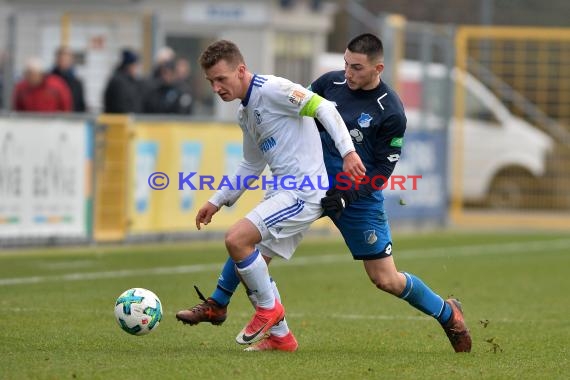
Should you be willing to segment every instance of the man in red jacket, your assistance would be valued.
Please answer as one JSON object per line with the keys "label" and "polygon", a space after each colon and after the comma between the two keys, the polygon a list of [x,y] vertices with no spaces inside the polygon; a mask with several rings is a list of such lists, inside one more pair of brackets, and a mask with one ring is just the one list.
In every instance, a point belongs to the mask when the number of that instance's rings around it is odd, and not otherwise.
{"label": "man in red jacket", "polygon": [[72,100],[71,93],[66,83],[60,78],[51,74],[44,74],[41,67],[41,63],[36,59],[31,59],[27,62],[24,74],[24,78],[20,82],[16,84],[13,94],[13,108],[15,111],[30,112],[72,112]]}

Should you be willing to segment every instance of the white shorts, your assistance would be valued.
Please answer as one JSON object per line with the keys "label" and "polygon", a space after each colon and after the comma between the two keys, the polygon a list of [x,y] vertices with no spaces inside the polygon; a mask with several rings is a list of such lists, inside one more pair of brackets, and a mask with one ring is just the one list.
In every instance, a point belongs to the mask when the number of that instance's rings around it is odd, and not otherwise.
{"label": "white shorts", "polygon": [[297,197],[297,193],[290,191],[280,191],[265,199],[249,213],[245,216],[259,229],[263,240],[256,246],[262,255],[270,257],[277,255],[286,259],[290,259],[311,224],[321,216],[322,212],[321,205],[304,201]]}

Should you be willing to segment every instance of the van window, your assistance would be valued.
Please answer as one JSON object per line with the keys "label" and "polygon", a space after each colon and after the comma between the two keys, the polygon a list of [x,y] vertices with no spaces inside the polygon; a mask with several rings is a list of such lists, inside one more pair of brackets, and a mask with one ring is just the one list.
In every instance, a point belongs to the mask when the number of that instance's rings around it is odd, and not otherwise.
{"label": "van window", "polygon": [[499,124],[499,122],[496,117],[493,111],[487,107],[484,103],[469,90],[467,90],[466,93],[465,116],[466,118],[486,121],[487,122]]}
{"label": "van window", "polygon": [[[445,99],[442,95],[447,91],[449,87],[446,82],[445,78],[424,77],[426,78],[419,80],[410,80],[402,79],[399,84],[399,92],[402,100],[407,110],[415,110],[422,111],[429,115],[438,116],[444,115],[445,107],[444,103]],[[422,93],[422,87],[425,87],[425,94]]]}
{"label": "van window", "polygon": [[449,91],[450,86],[449,82],[446,78],[442,78],[426,77],[425,81],[426,91],[426,96],[425,100],[426,104],[425,111],[429,114],[441,116],[443,117],[446,108],[444,102],[447,99],[441,95]]}

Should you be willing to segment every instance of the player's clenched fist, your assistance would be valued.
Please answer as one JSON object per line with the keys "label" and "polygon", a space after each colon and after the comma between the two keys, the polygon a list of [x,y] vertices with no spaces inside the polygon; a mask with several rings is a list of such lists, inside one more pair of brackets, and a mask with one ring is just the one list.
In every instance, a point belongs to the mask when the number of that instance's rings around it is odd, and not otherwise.
{"label": "player's clenched fist", "polygon": [[210,223],[214,214],[219,210],[219,208],[213,204],[209,202],[206,202],[198,212],[196,218],[196,226],[198,230],[201,230],[201,224],[202,224],[206,225]]}

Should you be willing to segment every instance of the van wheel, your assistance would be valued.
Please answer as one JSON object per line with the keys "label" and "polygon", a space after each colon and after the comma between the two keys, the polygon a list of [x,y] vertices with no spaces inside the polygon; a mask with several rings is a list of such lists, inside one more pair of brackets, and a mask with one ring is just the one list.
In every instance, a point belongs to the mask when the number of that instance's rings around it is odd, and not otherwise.
{"label": "van wheel", "polygon": [[532,199],[536,197],[537,181],[533,175],[524,169],[516,168],[511,168],[500,171],[494,178],[492,182],[487,200],[488,207],[496,209],[516,209],[532,207]]}

